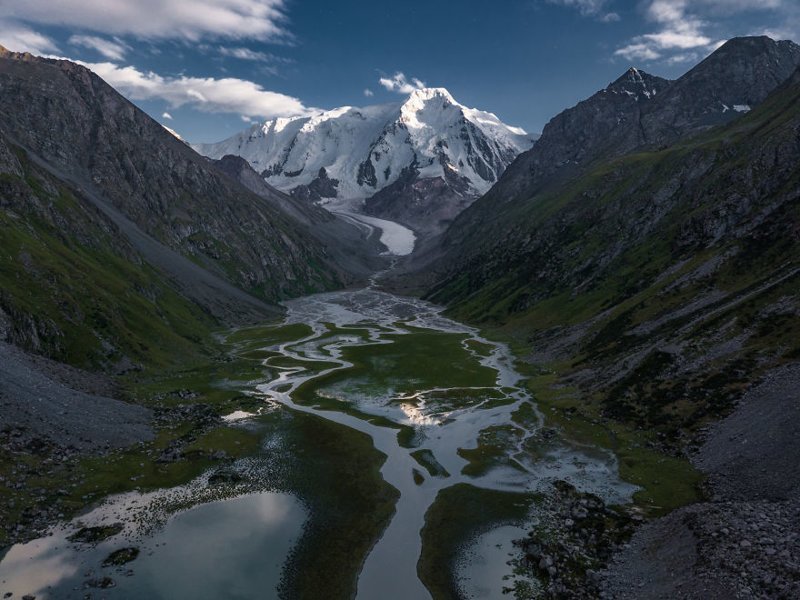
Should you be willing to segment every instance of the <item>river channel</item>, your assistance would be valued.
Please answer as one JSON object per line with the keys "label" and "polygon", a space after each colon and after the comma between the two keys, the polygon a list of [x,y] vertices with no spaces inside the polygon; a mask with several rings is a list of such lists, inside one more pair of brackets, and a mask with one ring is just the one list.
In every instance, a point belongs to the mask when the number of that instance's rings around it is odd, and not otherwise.
{"label": "river channel", "polygon": [[[612,503],[627,502],[636,488],[620,480],[613,454],[556,441],[534,453],[529,450],[542,420],[507,347],[484,337],[478,330],[442,316],[440,306],[367,288],[309,296],[287,302],[284,326],[302,323],[303,336],[264,347],[273,378],[255,383],[250,391],[262,400],[265,410],[307,412],[371,436],[374,447],[386,456],[380,475],[400,493],[393,517],[368,554],[356,582],[359,600],[421,600],[432,597],[417,574],[426,514],[441,491],[458,484],[509,492],[533,492],[561,478]],[[130,577],[116,575],[114,587],[91,596],[115,598],[276,598],[284,564],[310,515],[300,501],[285,492],[263,492],[188,504],[151,530],[137,533],[142,555],[130,565]],[[137,528],[125,514],[158,501],[166,492],[133,492],[113,497],[76,521],[57,527],[45,538],[10,548],[0,563],[0,589],[19,595],[30,593],[39,598],[84,597],[86,575],[102,577],[101,559],[121,543],[113,537],[87,550],[69,542],[68,535],[81,525],[123,520],[130,531]],[[469,598],[503,598],[501,591],[511,572],[507,564],[513,538],[526,534],[522,523],[501,523],[473,538],[456,565],[463,595]],[[207,481],[206,475],[177,491],[189,497]],[[256,417],[239,411],[229,417],[233,427]]]}

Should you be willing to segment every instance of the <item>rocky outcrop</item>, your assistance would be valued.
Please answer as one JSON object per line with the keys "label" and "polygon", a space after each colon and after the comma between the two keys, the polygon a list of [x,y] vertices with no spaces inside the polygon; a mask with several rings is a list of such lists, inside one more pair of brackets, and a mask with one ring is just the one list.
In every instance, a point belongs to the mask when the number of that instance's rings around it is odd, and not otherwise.
{"label": "rocky outcrop", "polygon": [[327,199],[336,198],[338,193],[337,190],[339,183],[339,179],[331,179],[328,175],[325,167],[321,167],[318,172],[316,177],[308,185],[302,184],[296,187],[291,190],[291,195],[305,202],[318,202]]}
{"label": "rocky outcrop", "polygon": [[457,182],[448,183],[443,177],[429,178],[420,178],[418,169],[408,167],[396,181],[365,201],[364,208],[365,213],[401,223],[411,228],[422,238],[432,236],[444,230],[454,219],[460,213],[474,201],[474,197]]}

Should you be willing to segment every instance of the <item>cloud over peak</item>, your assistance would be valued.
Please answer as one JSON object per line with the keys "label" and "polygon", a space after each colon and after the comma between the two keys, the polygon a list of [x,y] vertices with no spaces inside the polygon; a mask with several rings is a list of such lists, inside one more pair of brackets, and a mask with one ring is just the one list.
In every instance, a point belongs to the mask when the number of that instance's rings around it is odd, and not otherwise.
{"label": "cloud over peak", "polygon": [[17,52],[29,52],[33,54],[40,55],[51,53],[56,53],[60,51],[56,44],[52,39],[29,28],[18,24],[4,22],[0,20],[0,43],[9,50]]}
{"label": "cloud over peak", "polygon": [[662,59],[669,64],[692,61],[716,49],[724,40],[713,35],[714,27],[714,17],[728,16],[737,13],[759,11],[776,11],[786,7],[786,3],[795,0],[691,0],[648,0],[644,5],[644,15],[646,20],[654,25],[655,31],[633,37],[626,45],[617,49],[614,54],[630,61],[649,61]]}
{"label": "cloud over peak", "polygon": [[403,94],[411,94],[414,90],[426,87],[424,82],[416,78],[407,79],[405,74],[401,72],[396,72],[391,78],[383,77],[379,78],[379,84],[387,90]]}
{"label": "cloud over peak", "polygon": [[105,57],[111,60],[119,61],[123,59],[127,50],[127,46],[118,40],[108,40],[100,37],[88,35],[73,35],[68,39],[71,45],[93,49]]}
{"label": "cloud over peak", "polygon": [[266,90],[254,82],[235,78],[188,77],[184,75],[177,77],[165,77],[153,72],[143,72],[132,66],[121,66],[108,62],[96,63],[82,63],[131,100],[163,100],[172,108],[188,106],[203,112],[237,113],[249,117],[271,118],[278,116],[291,116],[309,114],[312,110],[304,106],[299,99],[279,93]]}

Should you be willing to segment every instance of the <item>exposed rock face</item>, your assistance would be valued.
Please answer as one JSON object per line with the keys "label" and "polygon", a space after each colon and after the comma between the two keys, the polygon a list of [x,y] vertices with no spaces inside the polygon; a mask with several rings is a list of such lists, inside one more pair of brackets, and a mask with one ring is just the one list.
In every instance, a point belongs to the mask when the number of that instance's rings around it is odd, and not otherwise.
{"label": "exposed rock face", "polygon": [[468,193],[468,185],[463,181],[458,180],[456,176],[451,176],[449,181],[442,177],[428,178],[420,178],[418,169],[409,166],[396,181],[375,194],[365,202],[364,210],[368,214],[399,222],[410,227],[423,237],[441,232],[452,222],[454,218],[473,202],[474,197]]}
{"label": "exposed rock face", "polygon": [[222,159],[214,161],[217,167],[255,193],[305,225],[309,233],[326,246],[329,258],[338,266],[352,276],[365,278],[385,266],[378,256],[383,250],[378,241],[361,238],[363,233],[349,222],[331,213],[300,194],[295,193],[291,196],[271,186],[241,157],[226,154]]}
{"label": "exposed rock face", "polygon": [[291,190],[291,195],[307,202],[317,202],[326,199],[337,197],[337,189],[339,184],[339,180],[329,178],[325,167],[320,167],[316,177],[307,185],[299,185]]}
{"label": "exposed rock face", "polygon": [[293,216],[299,221],[307,225],[329,222],[334,219],[333,215],[327,211],[308,202],[304,202],[293,198],[270,185],[243,158],[233,155],[226,155],[218,160],[212,160],[213,164],[220,170],[240,183],[254,193],[278,207],[283,212]]}
{"label": "exposed rock face", "polygon": [[622,154],[646,142],[646,136],[641,126],[642,115],[673,82],[631,68],[617,80],[604,89],[553,118],[547,125],[533,149],[521,155],[501,181],[503,199],[509,199],[515,194],[532,188],[556,174],[573,173],[598,157]]}

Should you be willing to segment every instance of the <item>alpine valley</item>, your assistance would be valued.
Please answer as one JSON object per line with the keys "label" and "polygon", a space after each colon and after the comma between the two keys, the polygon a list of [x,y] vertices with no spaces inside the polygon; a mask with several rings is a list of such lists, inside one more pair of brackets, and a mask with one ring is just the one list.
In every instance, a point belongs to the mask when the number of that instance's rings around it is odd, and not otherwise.
{"label": "alpine valley", "polygon": [[658,599],[799,598],[800,589],[800,45],[762,36],[730,38],[675,80],[630,67],[604,88],[553,117],[538,136],[461,104],[445,89],[412,83],[400,102],[271,118],[216,144],[187,144],[80,63],[0,49],[0,593],[6,598],[270,598],[406,600],[577,598]]}

